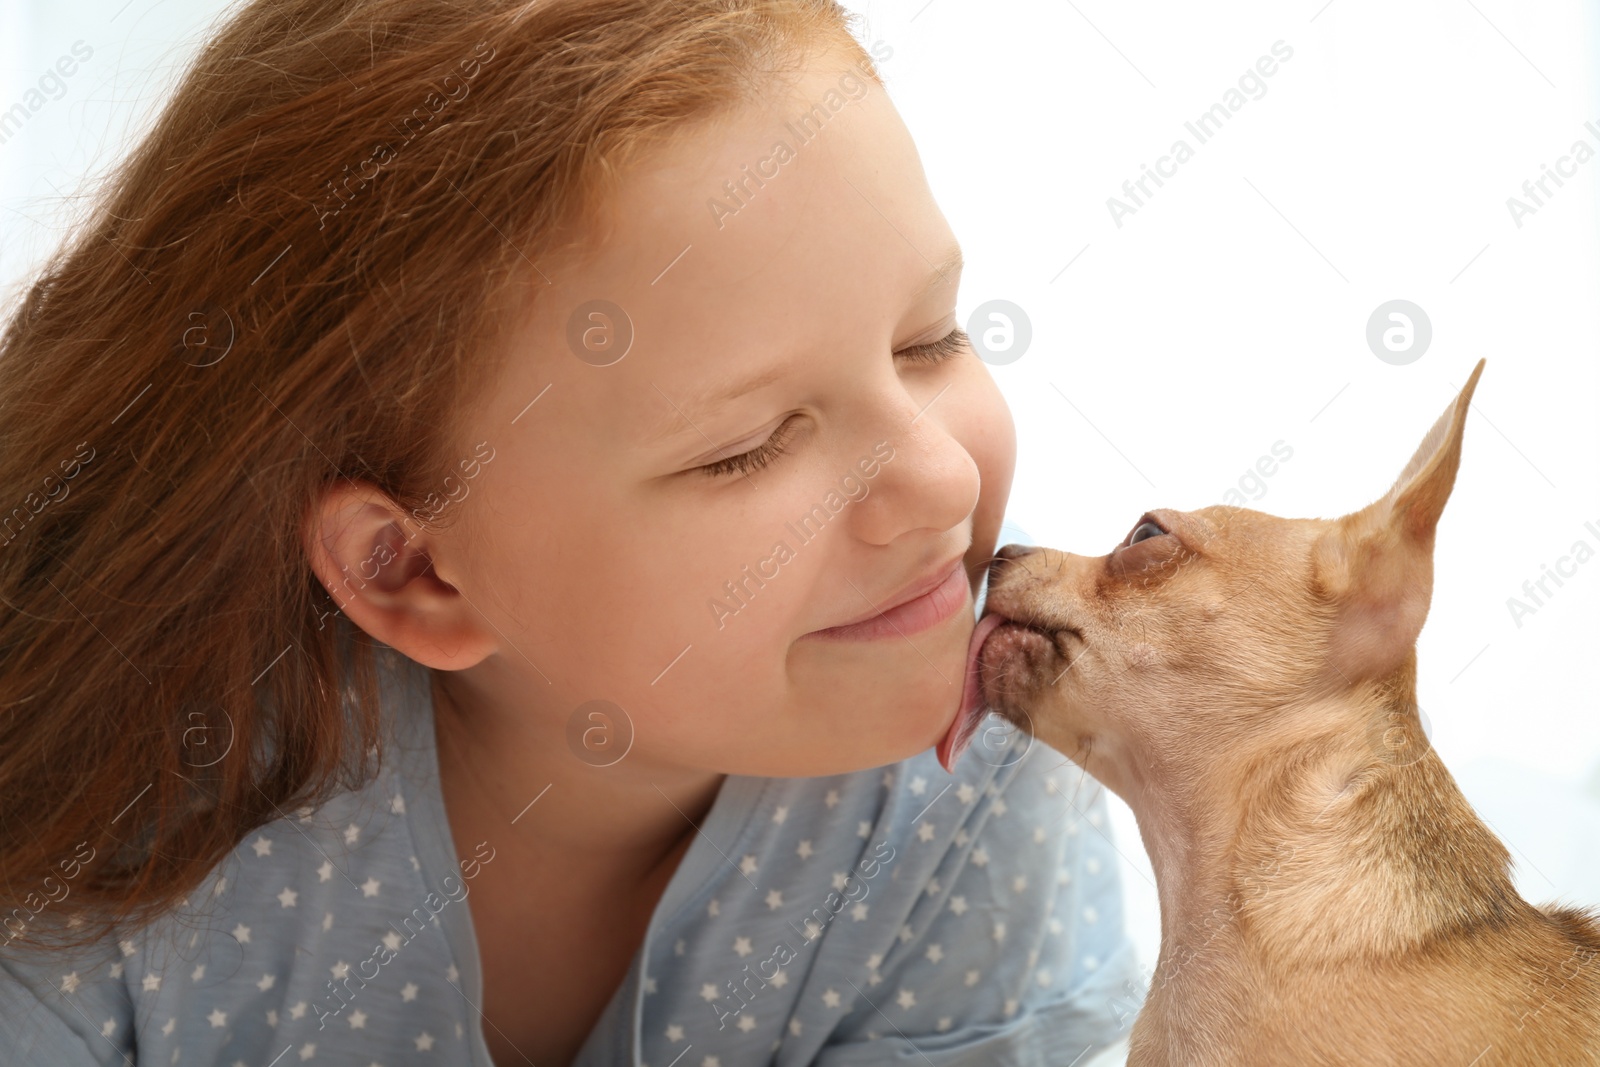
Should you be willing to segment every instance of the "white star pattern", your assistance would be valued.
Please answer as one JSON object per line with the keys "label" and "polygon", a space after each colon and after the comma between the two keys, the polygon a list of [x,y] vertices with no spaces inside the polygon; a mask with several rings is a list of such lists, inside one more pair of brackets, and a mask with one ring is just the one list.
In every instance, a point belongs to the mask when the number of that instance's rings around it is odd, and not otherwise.
{"label": "white star pattern", "polygon": [[743,875],[748,876],[755,873],[758,867],[756,857],[752,855],[745,855],[742,859],[740,865],[740,870]]}
{"label": "white star pattern", "polygon": [[431,1051],[435,1040],[428,1032],[424,1031],[413,1039],[416,1047],[417,1051]]}
{"label": "white star pattern", "polygon": [[334,868],[331,862],[325,860],[322,865],[317,868],[319,882],[325,882],[330,881]]}
{"label": "white star pattern", "polygon": [[258,836],[256,840],[252,843],[252,847],[257,857],[265,857],[271,855],[271,840],[263,836]]}
{"label": "white star pattern", "polygon": [[766,895],[765,902],[769,910],[775,910],[783,905],[783,899],[781,891],[772,888]]}
{"label": "white star pattern", "polygon": [[735,952],[742,958],[751,954],[753,950],[751,942],[748,937],[740,936],[735,938],[733,947]]}
{"label": "white star pattern", "polygon": [[802,840],[799,844],[796,851],[798,856],[802,859],[809,859],[814,852],[813,846],[811,840]]}
{"label": "white star pattern", "polygon": [[785,822],[788,816],[789,810],[788,806],[784,805],[778,805],[775,810],[772,817],[773,823],[781,824]]}
{"label": "white star pattern", "polygon": [[410,1002],[416,1000],[418,994],[419,988],[414,982],[406,982],[402,987],[400,991],[401,998],[403,1002]]}
{"label": "white star pattern", "polygon": [[213,1009],[207,1017],[208,1020],[213,1028],[221,1028],[226,1026],[227,1020],[226,1013],[219,1009]]}
{"label": "white star pattern", "polygon": [[[347,846],[354,846],[359,838],[361,832],[359,827],[354,824],[349,824],[344,832],[344,841]],[[432,1039],[430,1037],[430,1048]]]}
{"label": "white star pattern", "polygon": [[684,1038],[684,1032],[682,1027],[676,1024],[669,1024],[664,1032],[669,1041],[676,1043]]}
{"label": "white star pattern", "polygon": [[277,896],[280,905],[285,908],[297,906],[298,893],[294,890],[286,886]]}
{"label": "white star pattern", "polygon": [[838,1008],[841,1004],[841,999],[840,995],[836,990],[829,988],[822,993],[822,998],[825,1005],[830,1008]]}
{"label": "white star pattern", "polygon": [[240,922],[231,932],[233,937],[242,944],[250,942],[251,929],[246,925]]}
{"label": "white star pattern", "polygon": [[381,883],[375,878],[369,877],[366,881],[362,883],[361,888],[364,897],[374,897],[378,895]]}

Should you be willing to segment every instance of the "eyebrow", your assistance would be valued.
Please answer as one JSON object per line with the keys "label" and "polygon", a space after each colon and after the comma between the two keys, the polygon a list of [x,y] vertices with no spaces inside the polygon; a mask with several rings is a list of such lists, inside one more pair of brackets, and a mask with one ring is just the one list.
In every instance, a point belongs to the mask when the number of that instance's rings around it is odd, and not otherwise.
{"label": "eyebrow", "polygon": [[[730,382],[725,381],[687,398],[670,398],[657,387],[658,392],[675,408],[671,415],[646,433],[643,439],[645,445],[653,445],[686,432],[718,407],[773,383],[788,373],[790,368],[783,365],[769,367],[753,375]],[[965,263],[960,246],[953,246],[934,267],[927,280],[914,295],[912,303],[921,302],[953,273],[961,271]]]}

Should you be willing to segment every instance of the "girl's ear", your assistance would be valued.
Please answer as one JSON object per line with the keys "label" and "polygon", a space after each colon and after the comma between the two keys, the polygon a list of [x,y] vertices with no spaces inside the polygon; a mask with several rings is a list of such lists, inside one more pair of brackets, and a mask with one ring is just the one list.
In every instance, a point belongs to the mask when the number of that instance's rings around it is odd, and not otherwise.
{"label": "girl's ear", "polygon": [[497,649],[492,628],[456,587],[440,577],[434,565],[440,545],[437,535],[419,526],[385,493],[365,481],[339,481],[326,488],[307,514],[302,540],[310,565],[339,610],[364,632],[425,666],[454,671],[475,665]]}

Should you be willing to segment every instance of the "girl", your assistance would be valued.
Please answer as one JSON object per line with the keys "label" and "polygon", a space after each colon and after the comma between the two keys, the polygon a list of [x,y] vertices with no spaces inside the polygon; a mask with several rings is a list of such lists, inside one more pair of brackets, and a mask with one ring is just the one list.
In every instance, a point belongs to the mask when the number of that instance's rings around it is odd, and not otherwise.
{"label": "girl", "polygon": [[934,752],[957,718],[975,607],[1013,476],[1014,428],[994,383],[955,322],[960,250],[849,17],[831,0],[258,0],[239,9],[205,49],[86,225],[47,265],[7,325],[0,362],[0,485],[6,493],[0,787],[5,893],[0,1005],[11,1062],[609,1064],[1086,1063],[1128,1029],[1139,998],[1101,790],[1048,748],[977,743],[945,771]]}

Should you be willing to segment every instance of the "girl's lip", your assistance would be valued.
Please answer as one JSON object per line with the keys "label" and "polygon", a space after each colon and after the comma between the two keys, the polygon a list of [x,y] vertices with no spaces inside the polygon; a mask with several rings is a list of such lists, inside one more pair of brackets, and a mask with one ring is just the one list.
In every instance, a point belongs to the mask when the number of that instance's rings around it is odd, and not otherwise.
{"label": "girl's lip", "polygon": [[899,635],[909,635],[923,631],[948,620],[969,600],[970,588],[962,559],[957,559],[943,581],[929,592],[885,611],[863,622],[813,631],[803,636],[843,640],[867,640]]}

